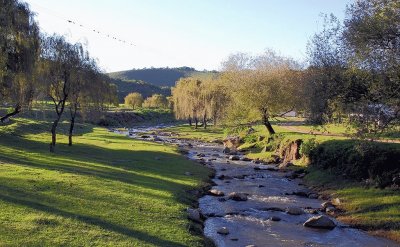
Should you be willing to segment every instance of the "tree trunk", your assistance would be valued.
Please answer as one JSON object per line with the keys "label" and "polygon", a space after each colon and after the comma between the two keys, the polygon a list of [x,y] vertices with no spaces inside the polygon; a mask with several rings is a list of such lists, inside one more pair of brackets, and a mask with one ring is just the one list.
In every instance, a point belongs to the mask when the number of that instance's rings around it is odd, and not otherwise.
{"label": "tree trunk", "polygon": [[[51,130],[52,136],[52,141],[50,145],[50,152],[52,152],[52,154],[55,150],[56,140],[56,129],[60,120],[62,115],[65,108],[65,103],[67,96],[65,96],[64,100],[60,101],[58,105],[56,107],[57,118],[53,123]],[[61,107],[60,111],[59,109],[58,111],[58,107]]]}
{"label": "tree trunk", "polygon": [[216,114],[214,114],[213,121],[213,126],[216,127],[217,125],[217,118]]}
{"label": "tree trunk", "polygon": [[195,129],[198,129],[198,121],[197,117],[194,118],[195,122]]}
{"label": "tree trunk", "polygon": [[203,125],[204,129],[207,129],[207,125],[206,114],[204,114],[203,117],[203,121],[204,127]]}
{"label": "tree trunk", "polygon": [[[70,107],[70,114],[71,118],[70,120],[69,137],[69,141],[68,145],[71,146],[72,146],[73,143],[72,142],[73,133],[75,121],[77,110],[77,106],[74,102],[73,104],[74,105]],[[73,106],[73,110],[72,108]]]}
{"label": "tree trunk", "polygon": [[74,125],[75,121],[75,117],[72,117],[71,119],[69,131],[69,141],[68,145],[71,146],[72,146],[72,140]]}
{"label": "tree trunk", "polygon": [[269,123],[268,114],[266,110],[263,110],[263,123],[266,127],[270,135],[274,135],[275,133],[275,132],[270,122]]}
{"label": "tree trunk", "polygon": [[56,129],[61,116],[61,115],[53,122],[51,130],[52,138],[52,142],[50,144],[50,152],[54,153],[53,152],[55,151],[56,139]]}
{"label": "tree trunk", "polygon": [[192,127],[192,120],[190,116],[188,120],[190,127]]}
{"label": "tree trunk", "polygon": [[13,112],[9,113],[4,116],[0,118],[0,122],[4,123],[2,122],[4,122],[11,117],[16,115],[21,112],[21,108],[22,108],[20,104],[18,103],[15,107]]}

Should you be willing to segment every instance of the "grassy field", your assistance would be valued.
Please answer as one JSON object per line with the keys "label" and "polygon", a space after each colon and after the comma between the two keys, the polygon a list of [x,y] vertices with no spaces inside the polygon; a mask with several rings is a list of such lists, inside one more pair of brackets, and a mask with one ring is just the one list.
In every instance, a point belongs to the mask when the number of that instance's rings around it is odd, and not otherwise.
{"label": "grassy field", "polygon": [[[18,119],[9,125],[0,127],[0,246],[202,246],[202,238],[189,233],[185,210],[196,200],[186,192],[202,186],[210,171],[189,161],[177,153],[174,147],[131,139],[111,133],[104,129],[86,125],[78,125],[79,136],[74,139],[75,145],[68,148],[66,136],[59,135],[55,154],[50,154],[48,150],[50,137],[48,133],[49,123],[22,119]],[[194,176],[184,176],[185,171],[190,171]],[[67,126],[64,122],[60,130],[66,130]]]}

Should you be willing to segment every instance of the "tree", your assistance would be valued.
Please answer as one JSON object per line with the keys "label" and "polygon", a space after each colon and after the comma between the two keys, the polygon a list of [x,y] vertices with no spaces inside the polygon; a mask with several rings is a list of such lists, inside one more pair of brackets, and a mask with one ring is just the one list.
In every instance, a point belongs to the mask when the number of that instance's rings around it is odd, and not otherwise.
{"label": "tree", "polygon": [[142,95],[140,93],[134,92],[127,95],[124,100],[126,106],[131,106],[133,110],[134,109],[137,107],[141,107],[143,103],[144,100]]}
{"label": "tree", "polygon": [[[400,2],[397,0],[360,0],[348,6],[347,11],[347,15],[344,25],[343,40],[346,46],[349,59],[349,74],[354,84],[363,89],[357,96],[357,100],[358,106],[365,109],[375,108],[372,114],[373,131],[382,130],[393,122],[399,121],[400,117]],[[369,130],[368,126],[364,124],[364,128]]]}
{"label": "tree", "polygon": [[[296,78],[294,74],[300,68],[293,60],[280,56],[271,50],[268,50],[260,56],[252,58],[248,56],[233,56],[226,62],[229,66],[225,67],[225,78],[229,83],[232,94],[232,99],[235,103],[230,109],[229,114],[246,118],[246,120],[256,120],[261,119],[268,131],[271,135],[276,134],[270,122],[270,118],[277,116],[281,113],[295,108],[296,103],[293,96],[297,94],[296,90],[299,89]],[[256,119],[248,119],[253,116]]]}
{"label": "tree", "polygon": [[178,119],[193,119],[195,122],[195,127],[197,130],[198,126],[199,118],[203,118],[204,122],[205,106],[205,101],[204,94],[202,94],[202,81],[196,78],[191,77],[187,78],[181,78],[177,83],[175,87],[172,91],[172,95],[174,102],[174,110],[175,114]]}
{"label": "tree", "polygon": [[165,96],[160,94],[155,94],[150,97],[146,98],[143,103],[143,107],[150,108],[168,108],[169,103],[168,102]]}
{"label": "tree", "polygon": [[58,124],[65,109],[67,100],[71,93],[72,83],[72,75],[80,66],[81,57],[80,57],[82,46],[78,44],[73,45],[69,43],[61,36],[54,35],[52,36],[43,38],[42,43],[42,66],[41,68],[43,83],[46,83],[45,88],[48,95],[54,104],[55,110],[57,116],[53,123],[51,128],[52,140],[50,144],[50,152],[54,152],[56,143],[56,131]]}
{"label": "tree", "polygon": [[335,102],[344,91],[346,80],[344,75],[347,65],[347,60],[343,50],[342,33],[342,26],[335,16],[324,16],[324,25],[322,31],[314,35],[308,44],[307,50],[308,56],[309,67],[306,72],[308,82],[305,86],[307,93],[308,107],[311,123],[321,124],[332,119],[333,111],[331,106],[336,104],[329,102]]}
{"label": "tree", "polygon": [[0,101],[6,102],[13,105],[14,110],[0,118],[1,123],[5,121],[9,118],[19,113],[25,108],[29,107],[34,97],[36,88],[34,75],[37,61],[39,57],[39,29],[27,4],[14,0],[0,1],[0,94]]}

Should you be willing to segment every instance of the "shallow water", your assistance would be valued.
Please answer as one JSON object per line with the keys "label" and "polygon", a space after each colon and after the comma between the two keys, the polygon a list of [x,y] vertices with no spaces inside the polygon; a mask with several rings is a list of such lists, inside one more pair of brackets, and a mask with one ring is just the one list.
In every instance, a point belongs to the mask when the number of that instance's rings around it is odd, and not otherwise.
{"label": "shallow water", "polygon": [[[271,166],[257,165],[250,162],[228,160],[226,155],[222,153],[222,145],[199,143],[201,142],[189,141],[193,145],[189,150],[189,158],[193,160],[202,159],[207,162],[207,166],[216,170],[216,176],[213,180],[216,185],[212,188],[224,192],[225,197],[219,197],[207,195],[199,199],[199,207],[203,215],[207,217],[205,223],[204,234],[211,239],[220,247],[244,247],[248,245],[254,245],[258,247],[271,246],[302,246],[315,247],[320,246],[361,247],[400,246],[389,240],[372,236],[363,231],[351,228],[331,218],[338,226],[332,230],[324,230],[304,227],[303,223],[315,214],[290,215],[283,211],[288,207],[296,207],[304,209],[319,209],[323,201],[294,195],[287,195],[297,191],[310,192],[307,188],[300,185],[301,179],[290,180],[286,178],[284,172],[266,170]],[[237,201],[229,200],[227,195],[233,191],[248,194],[248,201]],[[176,144],[187,148],[189,142],[176,139],[172,137],[158,136],[164,142]],[[229,228],[229,235],[222,235],[216,232],[223,227]],[[280,217],[280,221],[270,221],[271,216]],[[132,137],[139,138],[134,134],[145,130],[131,131]],[[225,175],[225,179],[219,179],[220,175]],[[205,157],[197,157],[200,152]],[[255,171],[255,167],[262,168]],[[318,215],[323,214],[317,210]],[[147,127],[146,131],[151,130]]]}

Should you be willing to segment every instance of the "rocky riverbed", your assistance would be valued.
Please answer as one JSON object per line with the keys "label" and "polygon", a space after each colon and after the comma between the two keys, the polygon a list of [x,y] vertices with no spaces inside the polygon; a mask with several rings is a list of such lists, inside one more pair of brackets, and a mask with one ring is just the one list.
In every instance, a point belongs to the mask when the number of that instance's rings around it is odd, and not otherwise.
{"label": "rocky riverbed", "polygon": [[[220,247],[271,246],[344,246],[359,247],[400,246],[389,240],[372,236],[363,231],[349,227],[337,221],[328,214],[334,213],[335,209],[333,205],[318,198],[316,194],[301,185],[301,180],[290,172],[284,172],[273,165],[258,164],[248,160],[240,153],[225,154],[223,145],[181,140],[167,134],[159,133],[155,136],[137,136],[138,131],[132,131],[131,136],[135,138],[147,139],[177,145],[184,151],[186,151],[189,158],[216,171],[216,177],[212,180],[215,184],[206,195],[199,199],[199,208],[188,211],[190,218],[204,220],[204,234]],[[191,175],[189,170],[187,175]]]}

